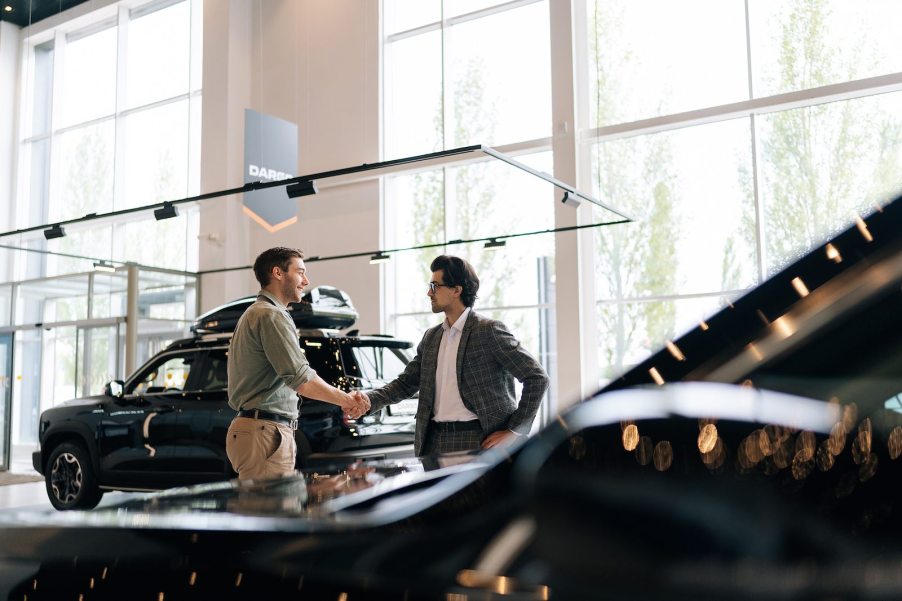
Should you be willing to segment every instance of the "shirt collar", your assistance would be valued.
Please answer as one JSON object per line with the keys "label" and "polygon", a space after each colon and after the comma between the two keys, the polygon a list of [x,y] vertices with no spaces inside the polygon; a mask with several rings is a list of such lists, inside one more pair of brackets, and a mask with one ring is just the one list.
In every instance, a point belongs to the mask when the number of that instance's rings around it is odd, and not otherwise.
{"label": "shirt collar", "polygon": [[467,307],[454,324],[449,326],[447,317],[442,323],[442,326],[445,331],[447,331],[452,328],[458,332],[458,333],[462,331],[470,312],[471,308]]}
{"label": "shirt collar", "polygon": [[258,296],[262,296],[266,298],[275,304],[275,306],[283,310],[287,310],[287,306],[282,304],[274,295],[269,292],[265,290],[261,289],[258,294]]}

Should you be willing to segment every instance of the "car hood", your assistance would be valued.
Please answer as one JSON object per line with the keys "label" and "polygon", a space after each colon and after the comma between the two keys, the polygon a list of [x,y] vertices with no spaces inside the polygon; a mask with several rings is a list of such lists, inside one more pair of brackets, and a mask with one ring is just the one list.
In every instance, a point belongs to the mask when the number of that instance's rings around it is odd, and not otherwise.
{"label": "car hood", "polygon": [[94,406],[110,398],[103,395],[94,396],[72,399],[57,404],[52,408],[63,407],[93,406]]}
{"label": "car hood", "polygon": [[394,460],[375,460],[321,468],[274,480],[248,481],[233,480],[171,489],[109,507],[86,512],[74,511],[66,512],[21,510],[0,515],[0,524],[26,526],[80,527],[110,527],[148,529],[185,530],[312,532],[375,526],[400,520],[442,499],[478,479],[492,463],[477,453],[453,453],[440,456]]}
{"label": "car hood", "polygon": [[23,511],[0,514],[0,525],[33,525],[111,527],[147,529],[312,532],[374,527],[399,522],[455,495],[501,464],[512,464],[516,474],[512,485],[530,488],[531,475],[550,451],[568,437],[584,428],[627,420],[661,418],[673,416],[727,419],[752,423],[773,423],[827,433],[840,417],[840,407],[791,395],[721,384],[690,383],[606,393],[572,408],[537,436],[507,449],[478,453],[462,453],[398,460],[375,460],[315,469],[286,478],[263,481],[231,481],[171,489],[117,505],[88,512]]}

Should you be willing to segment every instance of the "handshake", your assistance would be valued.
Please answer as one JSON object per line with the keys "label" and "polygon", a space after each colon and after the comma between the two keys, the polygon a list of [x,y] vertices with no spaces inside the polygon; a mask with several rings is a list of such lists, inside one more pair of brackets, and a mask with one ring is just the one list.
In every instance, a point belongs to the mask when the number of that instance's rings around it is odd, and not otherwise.
{"label": "handshake", "polygon": [[350,419],[358,419],[369,411],[371,404],[366,394],[360,391],[355,391],[346,395],[346,402],[342,404],[342,408]]}

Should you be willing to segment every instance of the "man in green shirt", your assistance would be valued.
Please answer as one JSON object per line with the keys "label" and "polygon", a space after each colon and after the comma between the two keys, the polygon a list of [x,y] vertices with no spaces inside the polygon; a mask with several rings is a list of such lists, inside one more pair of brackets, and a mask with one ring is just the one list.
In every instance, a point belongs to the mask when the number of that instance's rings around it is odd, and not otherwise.
{"label": "man in green shirt", "polygon": [[301,301],[305,287],[309,284],[302,252],[296,249],[277,247],[265,251],[258,256],[254,264],[254,274],[261,286],[257,300],[247,309],[238,322],[230,344],[228,363],[228,381],[229,403],[238,413],[229,428],[226,443],[227,456],[240,479],[265,479],[293,474],[296,458],[296,444],[294,436],[298,415],[298,394],[338,405],[352,418],[358,418],[370,408],[365,398],[352,396],[328,384],[311,368],[300,346],[296,328],[287,308],[288,303]]}

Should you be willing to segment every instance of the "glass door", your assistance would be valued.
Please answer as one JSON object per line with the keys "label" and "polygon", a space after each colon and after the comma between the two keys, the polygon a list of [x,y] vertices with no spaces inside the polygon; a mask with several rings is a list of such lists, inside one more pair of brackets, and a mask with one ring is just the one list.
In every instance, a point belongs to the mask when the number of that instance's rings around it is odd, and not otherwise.
{"label": "glass door", "polygon": [[78,389],[77,396],[82,397],[102,394],[104,386],[110,380],[123,378],[120,367],[121,363],[118,324],[88,327],[79,327],[77,336],[78,342],[78,358],[76,366],[76,380]]}
{"label": "glass door", "polygon": [[9,418],[11,409],[11,383],[13,347],[13,333],[0,334],[0,470],[9,470],[9,444],[10,422]]}

